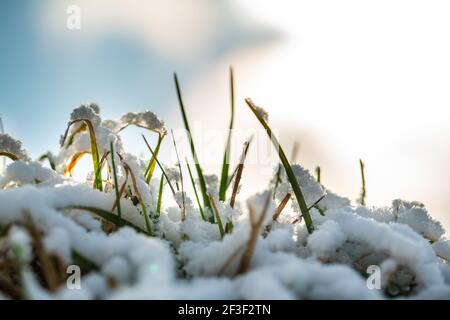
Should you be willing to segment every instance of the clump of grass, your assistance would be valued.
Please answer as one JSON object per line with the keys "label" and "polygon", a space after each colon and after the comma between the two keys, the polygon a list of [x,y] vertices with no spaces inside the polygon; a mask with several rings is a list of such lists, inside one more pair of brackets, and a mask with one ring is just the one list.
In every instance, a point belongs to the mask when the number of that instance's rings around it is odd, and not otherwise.
{"label": "clump of grass", "polygon": [[365,166],[364,162],[360,159],[359,161],[361,178],[361,183],[362,183],[360,196],[359,199],[359,203],[364,206],[366,203],[366,199],[365,201],[366,195],[366,189],[365,170]]}
{"label": "clump of grass", "polygon": [[260,115],[256,106],[251,100],[250,98],[245,99],[247,104],[259,121],[266,131],[276,150],[279,156],[281,162],[286,172],[287,177],[290,183],[298,203],[308,231],[311,234],[314,230],[313,222],[310,215],[301,189],[290,164],[284,152],[275,136],[273,134],[271,129],[266,122],[262,116]]}
{"label": "clump of grass", "polygon": [[219,197],[220,201],[226,201],[226,194],[228,183],[230,179],[229,174],[229,166],[231,143],[231,137],[233,128],[234,120],[235,107],[234,88],[234,75],[232,67],[230,67],[230,95],[231,115],[227,140],[224,154],[222,167],[220,184],[219,193]]}
{"label": "clump of grass", "polygon": [[[184,104],[182,98],[181,91],[176,73],[174,73],[174,79],[180,108],[185,128],[189,136],[190,147],[198,177],[200,188],[202,195],[204,203],[204,207],[211,209],[211,205],[207,193],[206,183],[203,174],[202,169],[199,162],[194,143],[193,138],[190,127],[185,110]],[[214,219],[214,216],[211,217]]]}
{"label": "clump of grass", "polygon": [[[90,120],[86,119],[79,119],[69,122],[69,123],[61,143],[63,146],[67,138],[68,132],[71,126],[76,123],[81,122],[87,126],[89,131],[90,137],[91,149],[91,153],[93,161],[94,172],[95,178],[95,188],[100,191],[103,191],[102,180],[100,162],[98,150],[96,137],[94,128]],[[79,159],[80,155],[78,158]]]}

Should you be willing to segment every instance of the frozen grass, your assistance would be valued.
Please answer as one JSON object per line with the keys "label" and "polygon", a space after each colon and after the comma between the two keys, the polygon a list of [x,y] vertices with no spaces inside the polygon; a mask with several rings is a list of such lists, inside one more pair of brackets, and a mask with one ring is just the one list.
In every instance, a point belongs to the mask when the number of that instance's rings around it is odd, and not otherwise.
{"label": "frozen grass", "polygon": [[[175,167],[165,167],[158,158],[158,151],[167,132],[162,122],[150,111],[124,114],[118,121],[110,120],[101,121],[99,108],[96,104],[82,105],[74,110],[58,153],[32,161],[19,142],[6,134],[0,134],[0,154],[7,155],[12,161],[0,175],[0,298],[55,299],[162,299],[313,299],[450,298],[450,243],[441,224],[430,216],[422,203],[394,200],[390,206],[375,208],[366,205],[364,165],[361,160],[362,193],[356,205],[322,186],[319,166],[314,175],[296,163],[298,144],[294,145],[290,163],[269,127],[265,111],[246,100],[277,150],[281,163],[276,165],[272,182],[263,188],[263,192],[246,199],[237,196],[240,185],[248,182],[242,174],[250,140],[245,143],[239,163],[230,175],[229,156],[231,133],[226,138],[222,165],[218,176],[203,174],[192,138],[189,147],[197,169],[193,172],[188,161],[182,166],[173,134],[173,147],[177,156]],[[120,132],[130,124],[158,133],[158,141],[152,147],[143,135],[144,142],[150,153],[150,160],[137,158],[123,148]],[[75,181],[68,175],[76,166],[80,157],[93,152],[94,166],[83,182]],[[66,289],[67,267],[74,264],[82,269],[82,290]],[[381,267],[381,290],[369,290],[366,284],[367,268],[373,264]],[[175,82],[184,124],[191,138],[191,134],[176,75]],[[234,127],[234,78],[230,68],[231,119],[229,129]],[[197,205],[193,204],[190,194],[186,192],[183,179],[186,166]],[[170,191],[177,205],[162,200],[166,192]],[[51,168],[41,165],[47,158]],[[232,184],[232,194],[227,196],[227,191]]]}

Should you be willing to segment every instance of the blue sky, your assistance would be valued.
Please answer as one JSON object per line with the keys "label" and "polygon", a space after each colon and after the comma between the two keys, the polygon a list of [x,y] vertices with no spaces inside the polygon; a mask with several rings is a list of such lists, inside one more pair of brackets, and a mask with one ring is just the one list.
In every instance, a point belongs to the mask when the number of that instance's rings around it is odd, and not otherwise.
{"label": "blue sky", "polygon": [[[222,14],[219,28],[197,57],[190,57],[186,60],[164,54],[146,44],[132,34],[118,30],[112,30],[96,36],[94,41],[86,41],[85,34],[91,32],[87,26],[78,31],[67,31],[61,23],[59,32],[64,36],[57,36],[42,27],[42,11],[53,5],[56,1],[25,1],[3,0],[0,5],[0,44],[0,109],[7,132],[23,140],[28,151],[35,157],[50,147],[56,150],[58,139],[56,132],[63,133],[71,109],[84,102],[97,102],[102,108],[103,116],[110,118],[115,118],[128,111],[148,108],[156,112],[164,119],[168,106],[173,104],[175,98],[172,75],[176,70],[184,81],[189,81],[221,57],[230,51],[269,39],[273,36],[263,30],[246,30],[241,28],[229,5],[222,1],[217,2]],[[60,21],[64,21],[66,15],[64,11],[60,11]]]}

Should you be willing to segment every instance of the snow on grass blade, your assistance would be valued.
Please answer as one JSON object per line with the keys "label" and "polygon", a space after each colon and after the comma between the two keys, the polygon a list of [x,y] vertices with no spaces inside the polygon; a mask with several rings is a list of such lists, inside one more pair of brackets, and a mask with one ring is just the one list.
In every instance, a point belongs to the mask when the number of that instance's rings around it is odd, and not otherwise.
{"label": "snow on grass blade", "polygon": [[281,162],[286,172],[287,177],[290,183],[293,190],[301,211],[302,215],[304,218],[307,229],[310,234],[314,231],[314,226],[301,189],[290,164],[281,146],[276,138],[273,134],[272,131],[262,116],[258,111],[257,106],[248,98],[246,98],[245,101],[254,114],[266,131],[276,150],[279,156]]}
{"label": "snow on grass blade", "polygon": [[365,165],[363,161],[360,159],[359,161],[362,184],[360,196],[359,200],[360,204],[364,206],[366,203],[365,199],[366,197],[366,186],[365,173],[364,168],[365,170]]}
{"label": "snow on grass blade", "polygon": [[210,202],[212,206],[213,211],[215,215],[219,230],[221,237],[223,238],[225,233],[221,219],[219,211],[212,196],[209,194],[208,194]]}
{"label": "snow on grass blade", "polygon": [[181,91],[176,73],[174,73],[174,78],[178,99],[181,112],[185,128],[189,135],[190,147],[199,180],[200,188],[204,202],[204,206],[211,209],[211,205],[208,198],[206,184],[203,174],[202,169],[199,163],[198,157],[196,152],[192,134],[190,128],[189,124],[185,110],[182,98]]}
{"label": "snow on grass blade", "polygon": [[120,218],[116,215],[112,213],[102,209],[88,206],[66,206],[68,207],[59,208],[59,210],[70,209],[74,209],[87,211],[92,213],[100,217],[105,220],[115,224],[118,225],[128,226],[132,228],[141,233],[147,233],[147,232],[139,227],[128,221],[122,218]]}
{"label": "snow on grass blade", "polygon": [[158,140],[157,145],[154,152],[154,157],[153,155],[146,170],[145,175],[147,184],[149,184],[156,166],[156,157],[159,153],[160,147],[162,143],[163,139],[165,135],[160,133],[158,137]]}
{"label": "snow on grass blade", "polygon": [[162,198],[164,186],[164,173],[162,173],[161,176],[159,190],[158,195],[157,206],[157,210],[156,210],[159,217],[161,210],[162,202]]}
{"label": "snow on grass blade", "polygon": [[195,183],[192,173],[191,169],[187,160],[186,158],[186,162],[191,181],[196,199],[196,200],[198,204],[199,210],[203,220],[206,221],[202,207],[200,201]]}
{"label": "snow on grass blade", "polygon": [[95,132],[94,128],[90,120],[86,119],[79,119],[69,122],[67,129],[62,140],[62,145],[64,145],[69,130],[72,125],[79,122],[82,122],[86,124],[89,130],[91,147],[91,153],[93,161],[95,180],[95,186],[99,191],[103,190],[102,184],[102,180],[99,156]]}
{"label": "snow on grass blade", "polygon": [[220,184],[219,193],[219,197],[220,201],[226,201],[226,194],[229,177],[229,165],[231,145],[231,137],[233,128],[235,107],[234,88],[234,76],[232,67],[230,67],[230,89],[231,111],[231,115],[227,140],[224,154],[222,167]]}
{"label": "snow on grass blade", "polygon": [[113,173],[114,185],[115,192],[116,196],[116,200],[115,202],[117,209],[119,220],[120,221],[122,216],[121,213],[120,195],[119,190],[117,175],[114,157],[114,151],[113,144],[112,140],[110,144],[111,164]]}

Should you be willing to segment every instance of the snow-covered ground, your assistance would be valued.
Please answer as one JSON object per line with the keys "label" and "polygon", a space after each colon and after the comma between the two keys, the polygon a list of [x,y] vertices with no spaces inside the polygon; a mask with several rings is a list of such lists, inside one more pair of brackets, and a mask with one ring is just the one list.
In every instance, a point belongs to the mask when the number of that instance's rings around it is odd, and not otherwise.
{"label": "snow-covered ground", "polygon": [[[349,199],[335,194],[322,185],[305,169],[299,165],[291,166],[309,205],[326,195],[310,212],[316,230],[310,235],[301,218],[296,198],[290,199],[289,204],[275,220],[273,214],[284,197],[293,191],[283,171],[273,199],[274,183],[267,186],[267,190],[246,200],[240,199],[233,209],[228,202],[218,201],[217,179],[207,179],[209,192],[214,200],[223,224],[231,225],[222,238],[219,224],[207,221],[213,213],[205,210],[203,219],[193,194],[175,192],[178,205],[168,206],[164,201],[159,215],[157,209],[160,174],[153,176],[149,185],[145,179],[146,162],[125,152],[119,132],[131,124],[159,133],[167,133],[163,123],[151,112],[125,114],[119,121],[102,121],[97,105],[83,105],[72,112],[70,121],[89,120],[95,132],[99,157],[105,159],[102,191],[96,190],[94,172],[83,182],[74,181],[69,174],[79,155],[91,152],[91,134],[83,121],[72,123],[57,155],[48,155],[55,166],[54,170],[30,159],[20,143],[6,134],[0,135],[0,154],[15,158],[0,175],[0,298],[59,299],[318,299],[450,298],[450,243],[441,224],[432,218],[420,202],[394,200],[390,206],[380,208],[352,205]],[[118,186],[124,186],[120,204],[122,218],[134,226],[115,227],[85,207],[101,209],[117,216],[116,197],[110,150],[111,143],[114,148],[114,161],[117,172]],[[66,283],[66,267],[79,264],[81,271],[81,288],[74,288]],[[172,183],[180,184],[179,175],[169,174]],[[149,217],[151,236],[147,234],[146,213]],[[188,175],[184,174],[184,183],[189,184]]]}

